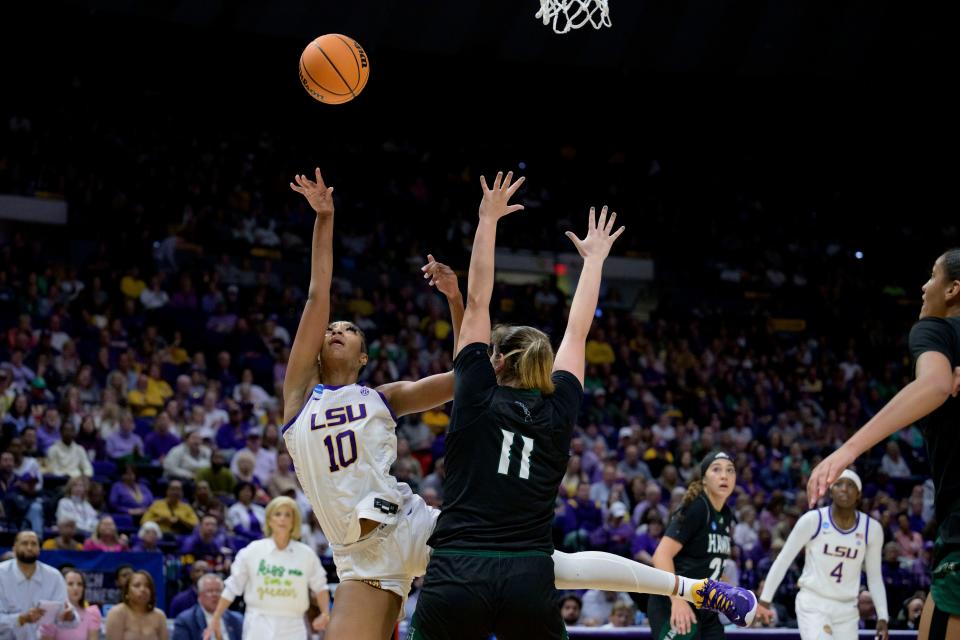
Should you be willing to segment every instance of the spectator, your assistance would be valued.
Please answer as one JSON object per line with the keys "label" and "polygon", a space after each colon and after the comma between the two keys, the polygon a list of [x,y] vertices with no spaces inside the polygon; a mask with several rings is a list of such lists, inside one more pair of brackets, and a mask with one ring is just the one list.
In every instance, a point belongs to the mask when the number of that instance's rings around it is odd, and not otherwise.
{"label": "spectator", "polygon": [[610,619],[614,605],[618,603],[629,605],[632,604],[627,594],[610,591],[587,590],[584,595],[582,600],[581,621],[582,626],[600,626]]}
{"label": "spectator", "polygon": [[140,302],[147,311],[152,311],[160,309],[166,306],[169,302],[169,295],[162,288],[162,278],[158,275],[154,275],[150,281],[150,287],[142,290],[139,297]]}
{"label": "spectator", "polygon": [[58,536],[43,541],[42,550],[49,550],[77,551],[82,550],[82,544],[75,539],[77,528],[76,523],[71,517],[65,517],[57,521],[57,528]]}
{"label": "spectator", "polygon": [[740,521],[734,526],[733,541],[745,551],[748,552],[754,548],[758,542],[758,524],[756,518],[756,510],[751,506],[747,506],[742,510]]}
{"label": "spectator", "polygon": [[914,559],[918,558],[923,549],[923,540],[921,534],[911,529],[909,519],[906,514],[901,513],[897,519],[897,528],[893,535],[894,539],[899,546],[900,556],[904,558]]}
{"label": "spectator", "polygon": [[73,425],[68,422],[60,428],[60,439],[49,447],[47,451],[47,468],[51,474],[59,476],[76,477],[81,475],[89,477],[93,476],[93,469],[85,449],[74,440],[76,431]]}
{"label": "spectator", "polygon": [[142,516],[154,501],[153,495],[148,487],[138,481],[134,465],[126,463],[120,466],[120,482],[113,484],[109,496],[108,503],[113,512],[133,516]]}
{"label": "spectator", "polygon": [[623,556],[628,556],[635,529],[635,527],[630,520],[626,505],[622,502],[614,502],[610,507],[607,519],[603,526],[595,529],[590,536],[590,541],[592,548]]}
{"label": "spectator", "polygon": [[256,488],[251,482],[240,482],[235,489],[236,502],[227,510],[227,525],[235,536],[247,541],[258,540],[263,537],[263,528],[266,523],[266,514],[263,507],[254,503]]}
{"label": "spectator", "polygon": [[605,628],[619,628],[633,626],[635,614],[633,605],[630,603],[617,601],[612,607],[608,623],[602,626]]}
{"label": "spectator", "polygon": [[204,416],[204,428],[216,434],[220,427],[229,421],[229,414],[223,409],[217,406],[217,392],[209,390],[205,393],[203,402]]}
{"label": "spectator", "polygon": [[86,453],[87,459],[91,461],[103,459],[105,452],[105,444],[100,435],[95,418],[92,414],[87,414],[82,418],[80,427],[76,436],[76,443],[82,447]]}
{"label": "spectator", "polygon": [[223,503],[215,497],[207,481],[200,480],[196,483],[192,507],[202,523],[204,516],[211,515],[219,522],[224,522],[225,518],[225,507]]}
{"label": "spectator", "polygon": [[43,416],[43,420],[36,433],[38,447],[41,454],[46,455],[47,450],[54,444],[60,440],[61,417],[59,413],[56,409],[51,407],[45,410]]}
{"label": "spectator", "polygon": [[246,434],[246,445],[235,454],[231,463],[231,471],[236,475],[241,475],[239,471],[239,462],[246,453],[254,458],[254,466],[253,473],[256,477],[260,486],[265,486],[269,481],[277,467],[277,453],[262,448],[262,430],[258,427],[252,427]]}
{"label": "spectator", "polygon": [[198,523],[198,518],[190,505],[182,502],[183,488],[180,480],[171,480],[168,485],[165,499],[154,501],[143,516],[142,520],[156,522],[165,533],[189,533]]}
{"label": "spectator", "polygon": [[302,494],[299,482],[295,473],[291,457],[288,453],[284,452],[277,455],[277,460],[278,466],[267,484],[266,489],[269,494],[274,497],[285,495],[291,491],[298,495]]}
{"label": "spectator", "polygon": [[[211,449],[203,444],[199,431],[188,432],[185,441],[173,447],[163,460],[164,473],[169,478],[191,481],[198,477],[201,473],[209,470],[211,466]],[[222,460],[222,453],[218,459]]]}
{"label": "spectator", "polygon": [[207,514],[193,533],[185,539],[182,549],[187,555],[204,561],[212,570],[221,571],[229,569],[229,562],[234,550],[231,541],[221,527],[217,519]]}
{"label": "spectator", "polygon": [[236,479],[227,466],[225,454],[222,451],[216,450],[210,454],[210,464],[209,468],[202,468],[198,470],[196,476],[198,481],[207,482],[215,496],[222,497],[232,495],[236,484]]}
{"label": "spectator", "polygon": [[[192,607],[180,613],[176,618],[173,636],[173,640],[202,640],[204,636],[204,631],[209,625],[223,592],[224,586],[223,580],[217,574],[209,573],[202,576],[197,583],[198,595],[198,602]],[[242,638],[243,618],[239,613],[229,610],[224,612],[221,627],[225,632],[224,637],[233,640]]]}
{"label": "spectator", "polygon": [[887,442],[886,452],[881,461],[881,469],[889,478],[909,478],[912,474],[909,467],[901,455],[899,445],[894,441]]}
{"label": "spectator", "polygon": [[612,346],[606,340],[605,332],[598,328],[593,331],[593,337],[587,341],[585,351],[586,363],[590,365],[609,365],[614,363],[616,359]]}
{"label": "spectator", "polygon": [[561,598],[560,605],[561,616],[566,626],[569,627],[578,625],[582,607],[582,602],[579,596],[574,593],[568,593]]}
{"label": "spectator", "polygon": [[771,452],[769,466],[764,468],[760,471],[759,482],[763,489],[770,492],[777,491],[785,491],[791,488],[791,481],[789,476],[783,469],[783,455],[778,451],[775,450]]}
{"label": "spectator", "polygon": [[611,463],[606,463],[603,468],[602,480],[591,485],[589,496],[590,500],[599,504],[607,504],[609,500],[611,491],[616,481],[617,475],[617,469],[615,465]]}
{"label": "spectator", "polygon": [[243,418],[243,411],[239,406],[233,406],[228,413],[229,420],[218,428],[215,440],[217,448],[223,450],[228,456],[240,450],[246,446],[246,433],[248,426],[246,422]]}
{"label": "spectator", "polygon": [[134,571],[121,590],[121,603],[111,608],[106,618],[106,634],[108,638],[150,637],[160,640],[167,640],[168,636],[167,621],[163,611],[156,608],[156,593],[153,580],[149,573],[142,570]]}
{"label": "spectator", "polygon": [[105,445],[106,454],[110,459],[117,460],[125,458],[139,459],[143,457],[145,449],[142,439],[134,432],[135,426],[133,415],[128,411],[124,411],[121,415],[118,430],[110,435],[106,440]]}
{"label": "spectator", "polygon": [[[203,560],[197,560],[190,566],[189,573],[190,584],[189,588],[179,592],[171,599],[169,609],[169,616],[173,618],[181,616],[180,614],[194,607],[198,603],[199,595],[198,581],[211,570],[207,562]],[[201,522],[201,528],[205,524]]]}
{"label": "spectator", "polygon": [[869,592],[865,588],[859,592],[857,605],[859,616],[859,629],[875,629],[877,622],[877,614],[874,606],[873,599]]}
{"label": "spectator", "polygon": [[96,526],[92,536],[85,541],[83,547],[83,551],[113,552],[128,550],[128,542],[126,534],[117,536],[117,527],[112,517],[108,515],[102,517]]}
{"label": "spectator", "polygon": [[639,476],[649,480],[653,477],[650,469],[646,463],[640,459],[640,449],[635,445],[631,444],[624,449],[624,458],[617,466],[617,474],[625,479],[627,483],[631,483],[634,478]]}
{"label": "spectator", "polygon": [[251,406],[256,410],[263,410],[275,403],[275,399],[265,391],[263,387],[255,383],[252,369],[247,368],[242,371],[241,382],[234,387],[232,396],[235,402],[239,404],[247,404]]}
{"label": "spectator", "polygon": [[645,520],[646,526],[646,530],[642,532],[638,529],[631,542],[631,547],[630,551],[634,560],[648,565],[653,566],[653,555],[662,537],[665,530],[664,523],[658,512],[654,511],[648,511]]}
{"label": "spectator", "polygon": [[642,501],[638,502],[633,512],[632,517],[633,522],[638,525],[645,520],[648,512],[652,510],[657,513],[662,521],[666,521],[670,515],[665,505],[662,504],[662,491],[659,485],[655,481],[651,480],[645,483],[645,488]]}
{"label": "spectator", "polygon": [[99,640],[102,619],[99,607],[88,603],[85,596],[86,582],[82,572],[70,569],[63,572],[63,576],[66,584],[68,602],[77,615],[77,623],[72,629],[47,623],[40,626],[40,637],[44,640]]}
{"label": "spectator", "polygon": [[585,482],[579,486],[575,498],[566,500],[560,522],[564,538],[564,549],[576,551],[585,549],[591,533],[602,525],[603,516],[600,507],[589,497],[590,487]]}
{"label": "spectator", "polygon": [[130,551],[139,552],[162,552],[158,545],[162,536],[162,532],[159,526],[155,522],[147,521],[141,525],[137,535],[137,539]]}
{"label": "spectator", "polygon": [[167,383],[161,380],[155,380],[145,374],[141,374],[137,377],[136,386],[127,393],[127,401],[131,411],[136,418],[151,418],[156,416],[162,409],[167,398],[172,395],[172,391]]}
{"label": "spectator", "polygon": [[171,432],[171,416],[165,411],[160,411],[154,420],[153,431],[147,435],[144,442],[146,455],[153,460],[162,461],[169,451],[180,444],[180,440],[175,434]]}
{"label": "spectator", "polygon": [[90,503],[87,498],[88,484],[87,478],[83,476],[78,476],[69,480],[65,488],[65,496],[59,500],[56,513],[57,522],[67,519],[73,520],[82,536],[86,536],[93,532],[97,526],[98,520],[98,512]]}
{"label": "spectator", "polygon": [[574,454],[569,459],[567,465],[567,469],[564,476],[561,481],[560,488],[561,496],[566,497],[571,497],[577,494],[577,489],[581,482],[585,480],[581,465],[581,456]]}

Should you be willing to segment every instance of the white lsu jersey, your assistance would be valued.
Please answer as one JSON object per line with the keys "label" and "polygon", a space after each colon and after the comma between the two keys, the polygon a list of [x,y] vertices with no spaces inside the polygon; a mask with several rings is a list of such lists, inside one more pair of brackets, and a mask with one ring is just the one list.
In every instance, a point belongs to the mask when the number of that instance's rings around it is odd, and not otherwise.
{"label": "white lsu jersey", "polygon": [[284,427],[282,434],[295,466],[295,471],[325,535],[333,546],[347,545],[360,539],[360,518],[391,524],[397,520],[403,501],[402,485],[389,472],[396,458],[397,439],[395,433],[396,419],[385,398],[376,390],[357,384],[342,386],[325,386],[321,384],[316,386],[298,415]]}
{"label": "white lsu jersey", "polygon": [[806,550],[804,567],[797,585],[820,596],[836,600],[856,601],[860,589],[862,572],[870,536],[881,536],[874,541],[882,544],[882,531],[880,524],[865,514],[858,511],[856,522],[850,530],[841,530],[832,520],[831,507],[827,506],[808,513],[804,517],[817,519],[817,529],[805,546]]}

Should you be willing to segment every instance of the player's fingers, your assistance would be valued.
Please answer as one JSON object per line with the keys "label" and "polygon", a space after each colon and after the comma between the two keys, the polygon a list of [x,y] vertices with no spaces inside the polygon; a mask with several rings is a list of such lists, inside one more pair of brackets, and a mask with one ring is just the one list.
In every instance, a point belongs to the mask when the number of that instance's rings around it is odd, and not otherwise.
{"label": "player's fingers", "polygon": [[606,222],[608,213],[608,209],[605,204],[601,209],[601,213],[597,225],[597,229],[606,229]]}
{"label": "player's fingers", "polygon": [[609,235],[611,230],[614,228],[614,224],[618,213],[614,212],[611,212],[607,220],[607,223],[604,228],[604,231]]}
{"label": "player's fingers", "polygon": [[524,210],[525,207],[522,205],[516,204],[514,205],[510,205],[507,209],[506,214],[510,214],[514,212]]}
{"label": "player's fingers", "polygon": [[497,173],[497,174],[494,180],[493,189],[496,191],[501,189],[501,185],[503,180],[503,172],[501,171]]}
{"label": "player's fingers", "polygon": [[292,182],[288,183],[290,184],[291,189],[299,193],[303,193],[303,189]]}
{"label": "player's fingers", "polygon": [[482,174],[480,177],[481,186],[483,191],[485,192],[489,192],[490,190],[488,186],[484,176]]}
{"label": "player's fingers", "polygon": [[513,171],[508,171],[502,184],[500,189],[507,190],[509,194],[509,188],[512,182],[513,178]]}
{"label": "player's fingers", "polygon": [[507,192],[509,197],[513,195],[520,187],[525,181],[525,176],[522,176],[516,180],[510,187]]}
{"label": "player's fingers", "polygon": [[611,237],[611,241],[615,241],[625,230],[625,226],[621,226]]}
{"label": "player's fingers", "polygon": [[319,167],[315,168],[316,183],[322,187],[325,187],[321,174]]}
{"label": "player's fingers", "polygon": [[595,229],[596,225],[595,216],[595,207],[590,207],[589,213],[588,224],[588,231]]}

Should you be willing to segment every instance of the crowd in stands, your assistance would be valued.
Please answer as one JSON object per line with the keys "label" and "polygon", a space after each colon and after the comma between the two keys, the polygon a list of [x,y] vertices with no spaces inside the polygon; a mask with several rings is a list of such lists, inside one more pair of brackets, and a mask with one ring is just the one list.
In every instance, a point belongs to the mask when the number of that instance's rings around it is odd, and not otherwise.
{"label": "crowd in stands", "polygon": [[[8,547],[14,531],[27,527],[41,534],[44,549],[161,552],[178,568],[170,575],[181,594],[160,606],[170,618],[196,603],[196,581],[207,571],[225,574],[239,549],[263,535],[265,503],[279,494],[294,497],[305,515],[310,512],[281,437],[282,381],[308,278],[306,264],[310,211],[269,179],[281,145],[264,134],[249,148],[233,140],[188,140],[162,130],[104,134],[115,150],[59,185],[82,222],[91,223],[101,211],[105,225],[94,237],[72,222],[76,236],[51,236],[44,227],[6,225],[0,232],[0,521]],[[554,540],[560,550],[605,550],[648,563],[703,453],[719,447],[735,453],[737,470],[735,554],[723,573],[730,582],[757,589],[797,518],[806,510],[805,482],[812,466],[879,410],[912,374],[902,341],[910,324],[899,321],[861,336],[850,323],[812,322],[786,328],[742,300],[745,287],[776,297],[786,291],[837,301],[840,289],[769,254],[748,268],[735,267],[736,251],[703,266],[712,286],[739,302],[733,307],[683,305],[676,292],[661,292],[661,310],[644,319],[610,287],[587,345],[586,397],[571,446],[572,456],[557,499]],[[370,359],[360,378],[370,386],[450,370],[453,331],[442,300],[418,279],[416,268],[428,249],[458,270],[467,267],[464,239],[472,236],[470,212],[475,204],[472,167],[451,178],[448,168],[424,160],[419,172],[406,166],[420,153],[410,145],[389,143],[373,195],[339,203],[332,317],[352,320],[366,332]],[[859,465],[865,482],[862,508],[885,526],[884,576],[895,628],[915,625],[915,596],[929,587],[933,497],[921,435],[915,427],[896,436]],[[449,406],[401,420],[394,474],[432,505],[442,507],[444,438]],[[36,155],[54,143],[46,130],[20,117],[9,120],[2,137],[11,153],[0,166],[0,185],[26,192],[52,188],[56,169]],[[534,324],[559,337],[569,303],[561,282],[554,277],[534,286],[498,283],[493,306],[497,320]],[[645,621],[636,603],[624,594],[568,593],[561,605],[568,624],[624,626]],[[799,568],[795,565],[784,580],[775,603],[780,625],[790,624]],[[335,583],[330,550],[314,518],[304,517],[304,539],[321,557]],[[153,220],[158,179],[177,186],[160,197],[178,212]],[[527,205],[557,203],[564,188],[526,193]],[[361,161],[347,152],[342,177],[348,185],[362,182],[346,172]],[[432,231],[408,221],[421,215],[441,221]],[[533,232],[528,241],[544,249],[559,244]],[[870,624],[869,594],[862,594],[862,613]],[[465,197],[451,204],[445,188]]]}

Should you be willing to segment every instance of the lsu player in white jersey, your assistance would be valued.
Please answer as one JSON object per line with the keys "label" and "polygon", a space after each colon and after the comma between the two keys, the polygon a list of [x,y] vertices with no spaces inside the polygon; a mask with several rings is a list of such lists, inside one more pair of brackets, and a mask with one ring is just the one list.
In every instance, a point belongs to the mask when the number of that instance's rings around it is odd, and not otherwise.
{"label": "lsu player in white jersey", "polygon": [[802,640],[844,640],[858,637],[859,612],[857,606],[862,570],[866,572],[868,589],[873,599],[878,616],[877,637],[888,638],[888,615],[885,588],[881,572],[882,548],[884,541],[884,532],[879,522],[856,509],[862,490],[861,480],[854,471],[846,469],[831,487],[832,504],[806,513],[799,519],[768,573],[758,607],[757,619],[768,622],[772,619],[771,602],[786,572],[801,549],[805,547],[805,560],[795,604],[799,630]]}
{"label": "lsu player in white jersey", "polygon": [[[335,593],[333,613],[325,635],[326,640],[383,640],[391,635],[414,577],[424,575],[431,551],[427,544],[439,514],[388,472],[396,457],[396,418],[442,405],[454,398],[454,372],[433,375],[416,381],[397,381],[373,389],[357,384],[360,371],[367,361],[365,338],[361,330],[351,322],[329,322],[334,207],[331,188],[326,186],[317,168],[315,181],[299,174],[290,188],[304,196],[317,214],[311,244],[311,276],[307,299],[288,360],[283,389],[285,426],[282,433],[300,481],[334,553],[334,559],[341,582]],[[555,584],[560,589],[592,589],[674,595],[680,592],[698,607],[705,603],[704,595],[695,588],[701,581],[681,577],[611,554],[592,552],[572,554],[553,553]],[[429,257],[424,276],[448,297],[456,341],[464,313],[463,300],[453,271]],[[485,203],[492,198],[495,206],[504,206],[516,188],[498,178],[492,191],[485,188]]]}

